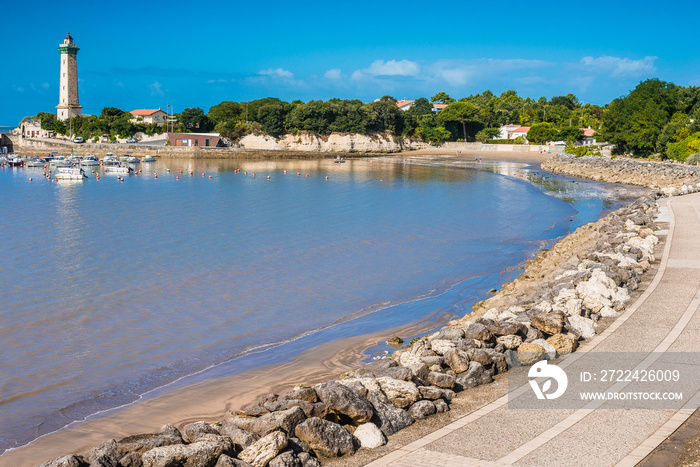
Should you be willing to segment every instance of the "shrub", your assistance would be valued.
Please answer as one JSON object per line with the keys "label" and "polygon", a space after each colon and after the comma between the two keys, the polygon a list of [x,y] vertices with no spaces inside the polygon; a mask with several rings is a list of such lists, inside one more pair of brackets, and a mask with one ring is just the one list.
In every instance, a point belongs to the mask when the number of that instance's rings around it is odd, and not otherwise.
{"label": "shrub", "polygon": [[700,163],[700,153],[694,153],[687,157],[686,161],[687,163],[693,165],[698,165],[696,164]]}

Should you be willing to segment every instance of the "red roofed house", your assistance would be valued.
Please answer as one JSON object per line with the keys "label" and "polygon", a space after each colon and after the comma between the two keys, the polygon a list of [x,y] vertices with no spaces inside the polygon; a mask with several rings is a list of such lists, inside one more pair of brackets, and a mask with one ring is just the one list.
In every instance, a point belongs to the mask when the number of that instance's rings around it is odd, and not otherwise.
{"label": "red roofed house", "polygon": [[167,113],[158,108],[159,109],[137,109],[130,112],[134,118],[129,120],[133,123],[146,123],[144,124],[156,123],[163,126],[166,122],[167,117]]}
{"label": "red roofed house", "polygon": [[450,104],[433,104],[432,112],[438,112],[441,110],[442,110],[448,106]]}
{"label": "red roofed house", "polygon": [[518,125],[503,125],[500,129],[500,139],[514,139],[520,136],[526,139],[527,138],[527,134],[531,127],[527,127]]}
{"label": "red roofed house", "polygon": [[584,134],[584,138],[582,140],[582,145],[585,146],[589,146],[596,145],[597,143],[595,137],[598,133],[594,130],[593,130],[589,127],[587,128],[581,128]]}
{"label": "red roofed house", "polygon": [[403,111],[409,110],[411,106],[412,106],[415,101],[416,100],[398,100],[396,104],[399,109]]}

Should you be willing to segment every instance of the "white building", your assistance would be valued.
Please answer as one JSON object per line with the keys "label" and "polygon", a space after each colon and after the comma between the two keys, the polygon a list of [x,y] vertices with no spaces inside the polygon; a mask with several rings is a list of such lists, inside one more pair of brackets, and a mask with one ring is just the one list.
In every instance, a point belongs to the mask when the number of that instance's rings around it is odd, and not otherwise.
{"label": "white building", "polygon": [[34,137],[47,138],[53,136],[54,132],[49,130],[45,130],[41,128],[41,120],[37,119],[27,119],[22,122],[19,127],[20,131],[20,136],[24,138],[36,138]]}
{"label": "white building", "polygon": [[156,109],[137,109],[130,112],[134,118],[129,120],[133,123],[140,123],[149,124],[156,123],[160,125],[164,125],[166,123],[168,114],[164,111],[163,112],[160,108]]}
{"label": "white building", "polygon": [[518,125],[504,125],[499,128],[500,132],[499,139],[514,139],[521,136],[527,141],[527,134],[531,127],[527,127]]}

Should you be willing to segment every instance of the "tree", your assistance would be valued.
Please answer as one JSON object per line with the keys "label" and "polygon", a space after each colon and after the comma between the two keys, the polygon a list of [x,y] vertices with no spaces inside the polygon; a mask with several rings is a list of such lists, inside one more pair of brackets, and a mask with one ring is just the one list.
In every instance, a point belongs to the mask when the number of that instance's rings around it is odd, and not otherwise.
{"label": "tree", "polygon": [[416,115],[414,116],[431,114],[432,112],[433,106],[427,98],[422,97],[415,100],[412,106],[406,111],[411,115]]}
{"label": "tree", "polygon": [[467,136],[465,120],[470,119],[478,114],[479,110],[477,107],[470,103],[466,102],[456,102],[449,105],[438,113],[438,117],[442,122],[455,121],[461,121],[462,126],[464,141],[467,142]]}
{"label": "tree", "polygon": [[210,108],[207,116],[211,121],[214,126],[221,122],[232,122],[243,121],[244,117],[244,110],[240,103],[229,101],[224,101]]}
{"label": "tree", "polygon": [[284,119],[285,115],[284,108],[281,104],[272,104],[268,105],[265,105],[259,108],[257,121],[261,123],[264,132],[272,136],[279,136],[285,132],[284,123]]}
{"label": "tree", "polygon": [[431,144],[440,144],[450,139],[452,134],[443,127],[435,116],[430,114],[419,117],[419,125],[415,132],[422,140]]}
{"label": "tree", "polygon": [[497,128],[485,128],[476,134],[476,140],[482,142],[487,140],[496,138],[500,136],[500,130]]}
{"label": "tree", "polygon": [[583,140],[584,136],[584,132],[580,129],[575,127],[565,127],[560,130],[559,134],[559,138],[564,141],[568,143],[573,143],[577,141]]}
{"label": "tree", "polygon": [[195,107],[187,108],[179,115],[179,122],[188,130],[200,130],[197,132],[204,133],[209,132],[213,126],[210,121],[201,108]]}
{"label": "tree", "polygon": [[447,93],[443,92],[439,92],[431,98],[432,103],[437,103],[450,104],[455,102],[455,100],[450,97]]}
{"label": "tree", "polygon": [[536,144],[543,144],[554,139],[558,134],[558,132],[555,127],[551,123],[547,122],[543,122],[532,125],[530,129],[527,134],[527,138],[529,142]]}

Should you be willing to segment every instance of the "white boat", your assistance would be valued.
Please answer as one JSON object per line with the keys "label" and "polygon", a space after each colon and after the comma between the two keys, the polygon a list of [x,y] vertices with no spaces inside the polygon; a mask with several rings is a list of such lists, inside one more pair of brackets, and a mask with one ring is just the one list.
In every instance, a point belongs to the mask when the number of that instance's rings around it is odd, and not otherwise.
{"label": "white boat", "polygon": [[142,162],[155,162],[156,160],[155,158],[149,155],[147,155],[142,158]]}
{"label": "white boat", "polygon": [[8,159],[7,165],[12,166],[16,166],[20,167],[24,165],[24,161],[21,156],[15,154],[11,154]]}
{"label": "white boat", "polygon": [[82,168],[78,167],[71,167],[69,168],[58,168],[55,177],[56,180],[83,180],[87,178],[87,176]]}
{"label": "white boat", "polygon": [[126,160],[127,163],[130,164],[138,164],[141,162],[137,157],[133,156],[129,156]]}
{"label": "white boat", "polygon": [[55,168],[69,168],[73,166],[72,162],[64,157],[63,156],[59,156],[49,161],[49,163],[50,167]]}
{"label": "white boat", "polygon": [[119,162],[119,159],[112,153],[107,153],[103,159],[102,160],[103,163],[114,162],[114,161]]}
{"label": "white boat", "polygon": [[98,166],[101,164],[100,163],[96,156],[92,155],[88,155],[83,158],[83,159],[80,164],[82,166]]}
{"label": "white boat", "polygon": [[105,164],[103,169],[105,174],[128,174],[134,171],[132,168],[127,166],[122,166],[118,160],[116,164]]}
{"label": "white boat", "polygon": [[42,160],[38,158],[34,158],[28,161],[27,160],[26,166],[29,167],[38,167],[43,168],[45,165],[45,161]]}

